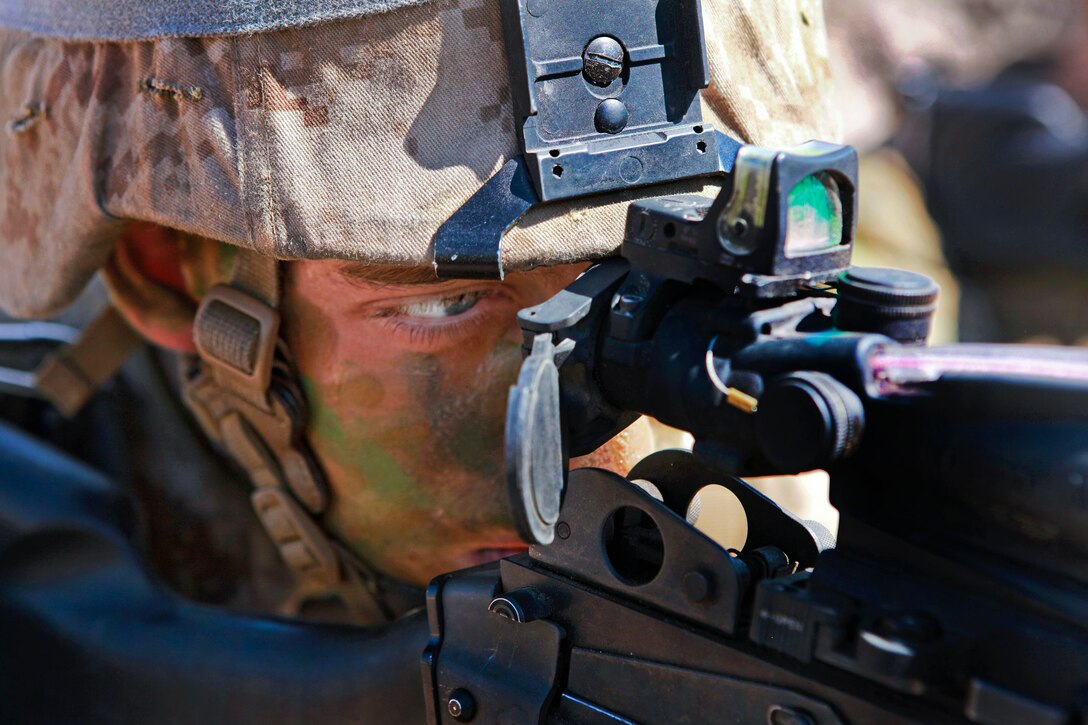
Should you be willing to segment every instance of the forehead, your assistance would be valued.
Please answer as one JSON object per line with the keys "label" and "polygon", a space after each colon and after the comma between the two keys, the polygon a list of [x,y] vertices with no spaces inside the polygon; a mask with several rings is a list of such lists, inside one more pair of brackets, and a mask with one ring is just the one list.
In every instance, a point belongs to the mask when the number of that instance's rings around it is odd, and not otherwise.
{"label": "forehead", "polygon": [[[473,280],[443,279],[436,276],[432,265],[409,267],[389,265],[374,265],[358,262],[325,262],[330,265],[332,273],[345,280],[370,289],[384,287],[420,286],[430,288],[463,285]],[[576,275],[586,268],[589,263],[575,263],[544,266],[511,274],[510,280],[517,280],[527,275],[543,280],[555,279],[564,280]],[[480,284],[501,284],[500,282],[488,280],[476,282]]]}
{"label": "forehead", "polygon": [[409,267],[390,265],[376,265],[357,262],[343,262],[334,264],[334,272],[350,281],[379,286],[424,285],[435,285],[444,282],[435,275],[433,266],[419,266]]}

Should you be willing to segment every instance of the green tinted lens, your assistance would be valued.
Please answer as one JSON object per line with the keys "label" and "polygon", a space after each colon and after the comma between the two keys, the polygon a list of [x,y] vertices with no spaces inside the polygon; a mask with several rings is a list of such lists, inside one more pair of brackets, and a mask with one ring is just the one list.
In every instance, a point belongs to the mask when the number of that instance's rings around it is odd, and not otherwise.
{"label": "green tinted lens", "polygon": [[793,188],[788,197],[788,218],[785,248],[786,256],[791,257],[831,249],[841,244],[843,239],[843,221],[842,204],[838,184],[828,172],[821,172],[806,177]]}

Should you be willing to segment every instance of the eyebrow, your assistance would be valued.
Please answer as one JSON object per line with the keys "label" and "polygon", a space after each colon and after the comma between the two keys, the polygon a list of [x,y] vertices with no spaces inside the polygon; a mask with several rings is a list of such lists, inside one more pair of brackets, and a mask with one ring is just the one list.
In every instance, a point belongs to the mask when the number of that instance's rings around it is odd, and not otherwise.
{"label": "eyebrow", "polygon": [[380,286],[387,286],[441,284],[450,280],[438,278],[433,268],[429,266],[414,266],[410,267],[394,265],[370,264],[359,262],[348,262],[338,266],[338,272],[353,281]]}

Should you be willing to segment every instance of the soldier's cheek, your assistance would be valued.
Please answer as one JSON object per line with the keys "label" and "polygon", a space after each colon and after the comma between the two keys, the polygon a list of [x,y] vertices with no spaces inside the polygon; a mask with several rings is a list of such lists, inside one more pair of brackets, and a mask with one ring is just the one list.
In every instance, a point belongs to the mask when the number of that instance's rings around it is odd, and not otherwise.
{"label": "soldier's cheek", "polygon": [[487,501],[501,485],[506,401],[509,389],[516,379],[521,362],[520,345],[511,339],[478,340],[464,349],[438,355],[419,355],[405,369],[416,372],[411,392],[415,399],[415,406],[428,422],[436,453],[447,467],[455,468],[468,475],[459,479],[464,494]]}

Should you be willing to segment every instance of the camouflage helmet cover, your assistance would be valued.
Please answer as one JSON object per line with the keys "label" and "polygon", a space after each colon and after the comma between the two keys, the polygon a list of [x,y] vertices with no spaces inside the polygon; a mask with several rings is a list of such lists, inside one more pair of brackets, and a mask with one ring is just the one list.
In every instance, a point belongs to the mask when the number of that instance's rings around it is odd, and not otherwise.
{"label": "camouflage helmet cover", "polygon": [[[497,0],[338,0],[326,14],[298,13],[256,23],[219,26],[159,25],[149,11],[113,32],[54,9],[81,6],[68,0],[0,0],[0,116],[6,127],[0,139],[0,307],[19,316],[47,315],[69,303],[106,259],[120,230],[132,220],[148,221],[285,258],[339,258],[406,267],[431,264],[431,240],[438,227],[518,150]],[[820,0],[702,0],[713,85],[703,94],[706,121],[747,142],[783,146],[838,136]],[[506,237],[504,263],[510,269],[596,258],[616,250],[630,193],[549,205],[533,211]],[[690,182],[669,189],[699,190],[702,184]],[[234,1],[200,2],[198,6],[238,5]]]}

